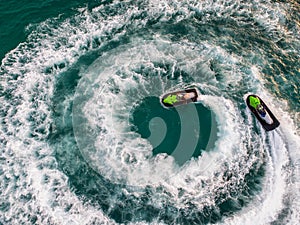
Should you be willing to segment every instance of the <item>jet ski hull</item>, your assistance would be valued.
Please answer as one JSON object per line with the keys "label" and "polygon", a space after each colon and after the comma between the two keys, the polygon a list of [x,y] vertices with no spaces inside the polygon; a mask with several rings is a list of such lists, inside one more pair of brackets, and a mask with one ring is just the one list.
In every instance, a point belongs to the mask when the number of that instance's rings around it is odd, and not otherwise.
{"label": "jet ski hull", "polygon": [[[170,108],[186,104],[193,102],[197,102],[197,100],[199,96],[197,89],[193,88],[189,89],[187,89],[185,90],[179,91],[168,93],[162,96],[161,100],[161,104],[165,107]],[[170,95],[177,95],[177,96],[186,94],[188,93],[193,94],[193,97],[188,99],[182,99],[172,104],[166,103],[164,101],[165,97],[166,98]]]}
{"label": "jet ski hull", "polygon": [[[275,129],[276,128],[280,125],[280,123],[267,106],[260,97],[259,97],[255,95],[248,95],[246,101],[248,107],[261,124],[266,131],[270,131]],[[250,105],[250,96],[256,97],[259,98],[261,104],[264,108],[269,116],[272,120],[272,122],[271,124],[267,123],[263,118],[262,119],[256,109]]]}

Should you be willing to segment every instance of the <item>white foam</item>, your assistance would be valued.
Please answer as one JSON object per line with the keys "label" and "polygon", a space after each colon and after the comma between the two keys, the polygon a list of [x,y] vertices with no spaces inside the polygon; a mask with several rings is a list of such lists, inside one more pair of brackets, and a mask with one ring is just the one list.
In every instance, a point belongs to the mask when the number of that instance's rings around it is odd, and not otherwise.
{"label": "white foam", "polygon": [[[103,58],[92,65],[86,80],[82,81],[77,90],[79,101],[75,100],[74,109],[76,112],[74,115],[75,121],[78,113],[80,117],[82,112],[76,110],[82,108],[89,125],[88,126],[92,128],[101,127],[104,133],[98,135],[98,140],[94,146],[98,146],[96,155],[86,152],[84,147],[82,147],[83,153],[91,163],[100,173],[115,182],[119,182],[118,180],[128,179],[132,173],[137,183],[128,183],[131,185],[146,185],[145,179],[150,179],[158,183],[162,180],[153,174],[153,171],[159,171],[154,168],[160,168],[156,163],[151,161],[150,164],[143,165],[145,159],[150,157],[151,151],[151,146],[135,134],[128,131],[129,125],[129,114],[136,103],[141,99],[149,96],[149,91],[153,95],[160,95],[164,91],[157,88],[162,87],[167,87],[170,81],[155,77],[146,79],[142,76],[131,71],[139,68],[140,64],[148,65],[152,62],[160,62],[169,63],[177,66],[179,65],[186,70],[190,69],[184,64],[188,63],[199,64],[204,59],[195,57],[197,50],[190,51],[181,45],[173,44],[169,42],[163,41],[150,42],[145,45],[143,40],[135,39],[134,43],[144,43],[138,47],[130,46],[126,46],[114,52],[107,58]],[[125,158],[119,159],[122,154],[126,155],[129,154],[142,167],[137,167],[135,172],[128,168],[133,166],[124,163]],[[86,93],[85,89],[89,89],[91,86],[95,88],[87,103],[81,103],[82,93]],[[168,161],[160,162],[162,166],[171,163],[168,167],[172,172],[175,168],[171,159],[162,157]],[[79,124],[77,132],[75,127],[75,133],[82,134],[81,128],[86,127]],[[111,92],[110,89],[117,89],[120,91],[116,94]],[[135,93],[133,99],[127,93]],[[137,176],[137,171],[141,171],[143,173]],[[127,68],[119,72],[120,68]],[[144,175],[152,173],[150,177]],[[167,172],[166,177],[171,176]],[[108,83],[114,85],[109,87]],[[161,84],[153,86],[154,83]],[[103,160],[98,160],[100,156]],[[148,173],[145,168],[149,169]],[[215,79],[212,75],[211,79]],[[117,75],[121,72],[122,75]]]}
{"label": "white foam", "polygon": [[[254,82],[248,85],[262,94],[263,99],[269,99],[268,104],[281,122],[280,128],[269,135],[260,130],[264,138],[258,136],[249,128],[253,122],[249,117],[245,126],[241,124],[242,117],[231,99],[221,94],[228,85],[238,86],[244,77],[240,66],[247,66],[248,62],[216,45],[215,40],[190,44],[188,40],[173,44],[167,37],[157,37],[157,41],[148,42],[140,39],[131,39],[132,45],[108,52],[107,61],[103,62],[104,56],[97,62],[103,67],[95,65],[90,76],[84,72],[82,76],[87,78],[86,85],[92,85],[85,93],[90,99],[82,105],[89,127],[95,130],[105,128],[107,133],[103,135],[96,135],[96,145],[103,147],[96,154],[104,153],[102,161],[95,160],[95,168],[110,179],[113,173],[126,183],[143,185],[159,181],[170,194],[166,200],[159,193],[155,193],[151,200],[153,205],[163,206],[165,200],[179,207],[186,208],[186,202],[194,203],[200,209],[205,205],[215,205],[214,199],[218,188],[226,188],[227,183],[222,179],[222,167],[226,162],[229,171],[238,170],[240,177],[233,178],[233,183],[243,179],[253,164],[260,161],[262,156],[251,155],[246,161],[246,144],[253,135],[259,139],[254,145],[259,151],[267,150],[267,171],[262,192],[256,196],[249,206],[224,221],[225,224],[264,224],[272,222],[285,206],[283,202],[288,195],[291,210],[290,225],[299,221],[299,137],[292,119],[295,114],[269,94],[263,91],[263,77],[259,77],[259,68],[252,66],[252,74],[258,74],[259,83]],[[130,18],[140,14],[143,10],[147,11],[149,19],[167,21],[174,16],[176,22],[200,13],[203,17],[199,24],[208,22],[214,19],[230,17],[241,23],[242,18],[253,18],[273,34],[272,40],[279,40],[275,33],[285,34],[285,28],[282,24],[285,14],[284,4],[261,1],[241,5],[238,1],[218,1],[213,3],[209,1],[151,1],[143,7],[129,6],[124,2],[126,9],[124,14],[108,16],[103,5],[90,11],[80,9],[80,14],[61,23],[49,20],[42,23],[30,34],[26,43],[22,43],[14,50],[7,54],[1,65],[1,86],[12,95],[10,99],[1,98],[1,110],[5,111],[1,118],[1,174],[1,201],[10,203],[8,210],[0,214],[0,219],[13,224],[30,223],[30,216],[36,215],[36,223],[70,224],[88,224],[95,222],[106,224],[115,224],[112,220],[100,210],[82,202],[69,187],[68,178],[58,170],[52,149],[45,142],[51,123],[51,100],[55,87],[56,78],[73,65],[82,55],[104,46],[109,35],[116,40],[127,31],[121,28],[131,24],[136,28],[143,27],[149,20],[143,19],[132,22]],[[167,90],[186,86],[160,78],[148,80],[130,70],[141,64],[155,70],[154,62],[169,63],[192,75],[195,83],[208,95],[217,95],[204,97],[202,101],[216,113],[219,127],[219,138],[214,150],[190,162],[176,174],[172,173],[171,179],[166,181],[159,175],[159,171],[172,171],[177,168],[171,157],[160,155],[152,161],[148,159],[151,149],[150,144],[128,129],[128,110],[131,106],[123,92],[117,94],[108,91],[107,82],[113,81],[123,91],[142,89],[136,97],[141,98],[152,93],[158,96]],[[210,58],[217,59],[224,70],[223,87],[206,65]],[[125,70],[127,77],[121,78],[115,72],[121,69]],[[115,96],[122,107],[113,107],[111,103],[116,100]],[[36,127],[45,128],[46,134],[35,131]],[[185,192],[180,198],[178,187],[184,188]],[[93,46],[93,40],[100,40],[99,46]],[[138,163],[123,163],[127,160],[137,160]],[[165,69],[161,69],[157,74],[162,75]],[[292,169],[285,164],[290,160]],[[65,207],[71,205],[71,209],[66,212]],[[18,79],[12,79],[13,75],[18,75]],[[146,224],[144,221],[132,224]],[[119,34],[114,32],[120,28]],[[30,196],[27,200],[22,196]],[[153,224],[161,223],[154,220]]]}
{"label": "white foam", "polygon": [[[280,127],[274,131],[267,133],[267,137],[263,132],[263,143],[270,143],[264,148],[268,147],[270,149],[265,153],[268,153],[267,173],[262,192],[254,197],[255,198],[250,206],[245,208],[239,213],[233,217],[225,219],[224,224],[267,224],[278,219],[277,217],[282,210],[287,207],[292,210],[292,220],[283,222],[292,224],[299,219],[299,212],[293,210],[299,207],[298,206],[299,190],[299,180],[297,175],[299,174],[299,164],[296,163],[299,161],[299,145],[295,144],[299,142],[299,137],[293,132],[296,128],[286,112],[275,106],[280,104],[269,94],[260,87],[258,87],[258,92],[262,99],[268,99],[268,105],[281,123]],[[292,161],[293,172],[288,169],[291,162]],[[259,77],[262,81],[264,80],[260,77]],[[287,205],[284,204],[288,201]]]}
{"label": "white foam", "polygon": [[[6,142],[2,156],[8,161],[7,165],[3,165],[4,175],[11,183],[10,187],[4,181],[1,191],[6,202],[10,203],[9,210],[1,215],[1,221],[7,220],[14,224],[29,223],[31,218],[26,215],[36,215],[35,220],[39,223],[68,224],[88,224],[96,220],[104,224],[113,224],[115,223],[93,207],[84,205],[70,189],[65,176],[55,167],[55,160],[52,156],[53,152],[44,142],[46,137],[49,133],[48,129],[51,123],[50,114],[50,101],[53,94],[55,79],[54,75],[59,74],[70,66],[85,52],[86,43],[90,36],[102,34],[116,28],[117,23],[111,18],[105,25],[114,24],[110,27],[105,26],[101,28],[95,24],[86,23],[90,16],[87,12],[81,16],[77,16],[80,21],[77,27],[72,26],[68,20],[56,27],[51,25],[51,21],[46,21],[39,26],[38,31],[34,31],[28,38],[29,44],[21,44],[14,50],[10,52],[2,62],[1,75],[2,75],[1,84],[4,90],[11,90],[12,98],[7,100],[1,97],[1,110],[7,110],[7,116],[1,119],[6,122],[1,124],[1,136]],[[45,127],[47,134],[42,134],[32,130],[38,127]],[[59,69],[53,66],[65,63],[65,69]],[[18,80],[11,80],[12,73],[19,75]],[[49,74],[45,76],[44,71],[52,67]],[[19,196],[30,196],[27,202]],[[34,156],[36,152],[41,156],[40,160]],[[69,211],[65,211],[65,206],[72,206]],[[30,137],[30,133],[36,135],[36,137]],[[48,177],[45,184],[44,176]],[[99,23],[104,22],[103,18]],[[27,119],[32,116],[32,120]],[[16,176],[16,180],[11,180]]]}
{"label": "white foam", "polygon": [[[183,207],[187,198],[200,208],[206,205],[214,204],[215,196],[208,194],[213,190],[221,187],[225,188],[227,182],[222,179],[224,163],[231,165],[233,169],[241,169],[238,165],[242,161],[238,158],[248,155],[243,143],[248,141],[247,134],[244,130],[246,126],[235,121],[242,121],[240,113],[232,102],[224,97],[202,96],[201,101],[216,113],[219,128],[218,141],[213,151],[204,154],[198,159],[192,160],[182,168],[178,168],[171,156],[159,155],[152,159],[150,143],[140,138],[138,134],[129,131],[128,114],[137,102],[152,93],[160,96],[171,81],[155,77],[146,77],[134,72],[141,65],[150,66],[153,71],[157,70],[150,62],[161,62],[178,66],[184,70],[195,72],[193,65],[202,63],[205,58],[197,57],[197,49],[190,50],[183,44],[176,44],[163,40],[147,42],[135,38],[134,42],[138,47],[129,45],[112,52],[110,56],[103,57],[100,61],[95,62],[88,71],[86,77],[78,87],[77,94],[79,101],[75,101],[74,110],[82,108],[84,115],[87,119],[88,126],[94,129],[101,127],[101,131],[97,133],[93,150],[84,147],[81,150],[94,169],[113,182],[125,183],[133,186],[138,185],[142,187],[161,185],[172,194],[172,198],[168,200],[179,207]],[[243,179],[243,174],[247,174],[253,163],[258,160],[254,157],[246,163],[236,180]],[[91,86],[95,89],[87,102],[80,102],[82,96]],[[162,200],[160,195],[152,197],[155,204],[160,205]],[[185,189],[185,194],[177,198],[179,188]],[[87,125],[78,124],[78,129],[75,133],[80,134],[84,133],[79,129]],[[205,48],[211,55],[216,54],[207,44]],[[206,76],[215,84],[215,76]],[[208,85],[204,88],[209,92],[214,86]],[[130,98],[127,93],[134,93],[135,99]],[[108,84],[119,90],[116,94]],[[202,81],[202,77],[194,77],[197,82]],[[125,65],[126,70],[121,72],[117,71]],[[159,83],[153,90],[153,83]],[[207,185],[201,188],[203,182]],[[220,174],[216,179],[216,172]],[[199,46],[201,50],[203,53],[203,47]],[[82,115],[79,110],[75,112]],[[200,86],[203,84],[193,83]],[[187,62],[191,67],[186,66]]]}

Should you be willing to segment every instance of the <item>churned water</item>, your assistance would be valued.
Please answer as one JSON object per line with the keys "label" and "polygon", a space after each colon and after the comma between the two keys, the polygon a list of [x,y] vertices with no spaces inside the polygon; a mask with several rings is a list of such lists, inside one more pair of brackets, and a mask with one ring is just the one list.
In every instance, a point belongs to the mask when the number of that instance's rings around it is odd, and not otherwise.
{"label": "churned water", "polygon": [[[300,154],[299,119],[300,103],[299,93],[300,79],[300,5],[295,1],[241,1],[237,0],[223,1],[178,0],[120,1],[11,1],[0,2],[1,55],[0,82],[1,114],[0,137],[1,159],[0,168],[0,224],[233,224],[264,225],[299,224],[300,218]],[[266,133],[246,106],[245,99],[248,94],[256,94],[261,97],[281,123],[280,128]],[[200,102],[166,110],[160,103],[160,98],[164,93],[196,87],[200,94]]]}

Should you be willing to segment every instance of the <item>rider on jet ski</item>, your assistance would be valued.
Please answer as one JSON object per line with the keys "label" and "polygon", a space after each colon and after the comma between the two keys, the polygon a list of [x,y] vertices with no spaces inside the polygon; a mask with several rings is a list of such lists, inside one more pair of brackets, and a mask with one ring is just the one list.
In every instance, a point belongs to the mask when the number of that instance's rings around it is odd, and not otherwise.
{"label": "rider on jet ski", "polygon": [[257,110],[258,113],[263,117],[265,117],[266,113],[266,112],[263,106],[262,106],[260,101],[258,97],[250,96],[250,105]]}
{"label": "rider on jet ski", "polygon": [[195,94],[191,92],[192,93],[188,93],[172,94],[168,95],[163,101],[165,103],[169,104],[173,104],[179,101],[185,101],[194,97],[195,97]]}

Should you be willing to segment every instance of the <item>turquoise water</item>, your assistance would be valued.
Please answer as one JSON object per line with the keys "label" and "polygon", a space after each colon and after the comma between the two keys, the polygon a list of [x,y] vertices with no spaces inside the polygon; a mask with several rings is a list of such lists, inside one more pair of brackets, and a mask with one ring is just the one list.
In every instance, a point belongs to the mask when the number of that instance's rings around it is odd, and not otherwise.
{"label": "turquoise water", "polygon": [[[0,168],[0,224],[263,224],[298,224],[300,218],[299,167],[299,132],[300,36],[300,5],[295,1],[257,1],[250,3],[238,1],[196,1],[191,0],[169,1],[143,1],[10,1],[0,3],[0,54],[1,60],[0,79],[1,116],[0,135],[1,159]],[[281,123],[280,128],[266,133],[245,105],[245,97],[252,93],[259,95],[269,107]],[[170,109],[163,108],[159,99],[165,93],[196,87],[200,94],[199,102]]]}
{"label": "turquoise water", "polygon": [[[148,139],[153,147],[153,155],[164,153],[171,155],[175,150],[181,135],[182,130],[181,129],[183,122],[187,125],[187,131],[185,131],[189,137],[188,143],[195,141],[195,145],[191,156],[184,151],[179,154],[173,156],[177,164],[183,165],[192,157],[200,157],[202,150],[212,150],[207,147],[210,138],[212,123],[216,123],[210,110],[205,107],[199,102],[195,106],[191,104],[168,109],[164,108],[161,104],[159,98],[155,97],[149,97],[141,101],[143,102],[133,109],[132,116],[133,131],[140,133],[142,138]],[[196,107],[196,112],[199,116],[198,119],[191,119],[192,115],[188,116],[187,121],[182,121],[179,114],[188,114],[189,108],[192,107]],[[193,124],[201,124],[200,128],[196,133]],[[212,142],[216,142],[215,133],[213,135]],[[165,122],[165,126],[161,126],[161,120]],[[155,118],[159,118],[159,120],[155,120]]]}

